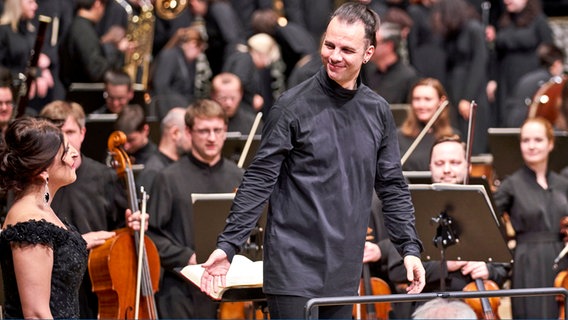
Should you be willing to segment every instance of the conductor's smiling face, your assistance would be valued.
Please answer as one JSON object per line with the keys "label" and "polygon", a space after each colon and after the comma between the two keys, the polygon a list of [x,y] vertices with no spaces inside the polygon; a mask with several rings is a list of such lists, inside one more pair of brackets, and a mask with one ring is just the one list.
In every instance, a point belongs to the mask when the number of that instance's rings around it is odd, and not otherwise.
{"label": "conductor's smiling face", "polygon": [[361,21],[351,24],[349,24],[336,17],[332,19],[327,28],[320,52],[323,64],[326,68],[329,77],[344,88],[349,89],[354,89],[355,83],[361,69],[363,62],[369,60],[373,54],[375,47],[370,45],[370,41],[365,38],[365,30],[364,25]]}

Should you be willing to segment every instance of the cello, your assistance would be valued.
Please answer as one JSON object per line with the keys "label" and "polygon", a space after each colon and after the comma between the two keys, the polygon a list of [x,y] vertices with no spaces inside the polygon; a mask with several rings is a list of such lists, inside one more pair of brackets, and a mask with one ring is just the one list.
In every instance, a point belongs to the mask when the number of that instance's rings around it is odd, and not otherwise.
{"label": "cello", "polygon": [[[359,291],[360,295],[379,295],[392,294],[389,285],[383,280],[377,277],[371,277],[369,263],[363,263],[362,278],[360,281]],[[389,319],[389,313],[392,309],[391,304],[387,302],[381,302],[383,303],[355,304],[353,307],[353,315],[354,319],[365,319],[369,320],[382,319]],[[366,241],[373,241],[372,229],[368,227]]]}
{"label": "cello", "polygon": [[[149,237],[145,236],[143,231],[133,231],[129,228],[123,228],[115,231],[117,235],[109,239],[102,245],[92,249],[89,256],[88,267],[93,289],[99,299],[99,318],[130,319],[158,319],[154,295],[159,285],[160,263],[158,252],[156,247]],[[126,136],[123,132],[115,131],[110,136],[108,140],[108,146],[113,158],[113,164],[119,176],[125,180],[128,193],[129,207],[134,212],[139,210],[131,163],[128,155],[122,147],[126,141]],[[145,211],[146,194],[143,194],[142,211]]]}
{"label": "cello", "polygon": [[[479,319],[500,319],[497,315],[497,311],[500,304],[500,298],[496,297],[495,298],[463,299],[475,312]],[[472,147],[474,134],[477,106],[478,105],[473,100],[470,105],[470,114],[468,126],[468,137],[466,147],[466,163],[468,169],[471,165]],[[475,279],[464,287],[462,291],[475,291],[498,290],[499,286],[494,281],[490,280]],[[463,183],[466,186],[469,182],[469,174],[466,174]]]}
{"label": "cello", "polygon": [[561,114],[562,92],[568,79],[568,75],[564,75],[554,76],[551,78],[538,89],[529,107],[527,118],[539,117],[543,117],[549,121],[552,125],[558,125],[557,121],[561,118]]}

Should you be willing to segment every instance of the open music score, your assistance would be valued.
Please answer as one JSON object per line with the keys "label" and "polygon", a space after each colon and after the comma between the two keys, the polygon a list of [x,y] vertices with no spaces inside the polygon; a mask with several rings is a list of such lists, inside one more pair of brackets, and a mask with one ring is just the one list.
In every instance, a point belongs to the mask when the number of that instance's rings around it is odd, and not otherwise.
{"label": "open music score", "polygon": [[[226,291],[230,289],[262,288],[263,282],[263,266],[262,261],[252,261],[244,256],[240,255],[235,255],[226,276],[226,286],[217,292],[212,293],[211,297],[215,299],[221,299]],[[181,274],[194,284],[199,287],[204,270],[200,264],[195,265],[190,265],[186,266],[180,270]]]}

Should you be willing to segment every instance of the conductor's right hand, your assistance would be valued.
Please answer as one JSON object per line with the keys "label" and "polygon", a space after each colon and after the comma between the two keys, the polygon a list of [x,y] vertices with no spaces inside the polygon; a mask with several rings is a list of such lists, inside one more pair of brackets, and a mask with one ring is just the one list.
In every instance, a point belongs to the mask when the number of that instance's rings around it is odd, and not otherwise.
{"label": "conductor's right hand", "polygon": [[219,292],[221,287],[226,287],[226,275],[230,267],[230,263],[225,252],[221,249],[217,249],[212,252],[207,261],[201,266],[205,269],[202,276],[201,281],[200,287],[203,292],[209,295],[213,293]]}

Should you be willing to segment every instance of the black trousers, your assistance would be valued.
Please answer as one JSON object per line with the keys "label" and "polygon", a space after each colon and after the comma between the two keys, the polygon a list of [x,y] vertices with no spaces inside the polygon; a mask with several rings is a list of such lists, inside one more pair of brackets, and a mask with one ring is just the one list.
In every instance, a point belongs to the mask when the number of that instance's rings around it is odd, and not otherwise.
{"label": "black trousers", "polygon": [[[304,297],[284,295],[266,295],[268,307],[270,315],[270,319],[305,319],[305,305],[310,298]],[[353,305],[339,305],[337,306],[319,306],[318,319],[352,319],[352,315]]]}

